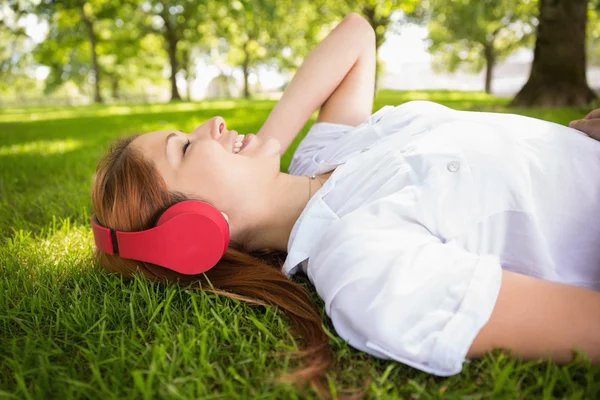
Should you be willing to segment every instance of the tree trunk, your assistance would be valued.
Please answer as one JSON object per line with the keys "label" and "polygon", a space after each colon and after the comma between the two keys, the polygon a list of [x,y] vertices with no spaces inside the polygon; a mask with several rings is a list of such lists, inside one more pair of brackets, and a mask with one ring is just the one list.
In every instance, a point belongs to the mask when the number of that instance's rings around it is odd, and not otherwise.
{"label": "tree trunk", "polygon": [[191,87],[193,83],[194,79],[193,80],[194,77],[193,68],[190,56],[190,51],[186,50],[184,59],[186,64],[185,69],[186,67],[186,76],[187,88],[186,93],[187,101],[191,101]]}
{"label": "tree trunk", "polygon": [[87,28],[91,51],[91,64],[92,70],[94,74],[94,103],[103,103],[100,90],[100,68],[98,63],[96,45],[97,47],[97,38],[94,30],[94,26],[93,21],[89,19],[85,13],[84,9],[82,4],[80,11],[82,20]]}
{"label": "tree trunk", "polygon": [[529,80],[513,100],[511,105],[516,106],[569,107],[586,107],[596,96],[587,84],[586,73],[586,57],[585,46],[588,0],[541,0],[539,22],[533,62]]}
{"label": "tree trunk", "polygon": [[177,37],[176,33],[169,20],[168,15],[160,14],[164,22],[165,30],[165,38],[167,46],[167,50],[171,68],[170,80],[171,84],[171,101],[181,100],[181,98],[177,88],[176,75],[178,71],[177,50],[178,43],[179,41]]}
{"label": "tree trunk", "polygon": [[244,49],[245,57],[242,65],[244,80],[244,98],[248,99],[251,97],[249,89],[249,84],[248,80],[249,80],[250,57],[249,52],[247,48],[248,42],[244,45]]}
{"label": "tree trunk", "polygon": [[112,75],[111,78],[112,95],[113,99],[118,100],[120,99],[119,82],[119,81],[116,75]]}
{"label": "tree trunk", "polygon": [[375,86],[374,91],[377,92],[378,84],[378,80],[383,68],[383,64],[379,59],[378,54],[378,50],[385,40],[385,33],[390,22],[389,17],[377,16],[375,6],[371,5],[366,5],[362,7],[362,13],[365,18],[370,24],[375,32],[376,61],[375,82]]}
{"label": "tree trunk", "polygon": [[486,62],[485,88],[485,92],[488,94],[492,94],[492,83],[493,73],[495,65],[495,56],[494,49],[493,44],[488,44],[484,45],[484,55]]}

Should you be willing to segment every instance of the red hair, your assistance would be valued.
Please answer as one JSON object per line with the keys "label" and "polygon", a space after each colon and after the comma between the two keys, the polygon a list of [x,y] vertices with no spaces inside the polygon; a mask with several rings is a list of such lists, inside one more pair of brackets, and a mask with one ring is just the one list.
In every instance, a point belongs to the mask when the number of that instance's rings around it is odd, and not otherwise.
{"label": "red hair", "polygon": [[[280,271],[287,254],[270,249],[249,253],[241,245],[231,242],[229,248],[218,264],[204,274],[194,275],[184,275],[153,264],[126,259],[104,253],[96,249],[95,256],[100,265],[110,272],[129,278],[138,273],[152,280],[158,280],[187,286],[263,306],[274,306],[283,311],[293,326],[293,333],[302,339],[303,350],[291,354],[303,361],[304,367],[278,378],[276,382],[287,382],[302,385],[308,382],[321,397],[330,398],[328,387],[325,380],[326,374],[332,364],[332,355],[329,346],[329,339],[323,329],[320,315],[305,289],[289,279]],[[150,229],[160,214],[169,207],[188,198],[181,194],[169,192],[154,165],[129,145],[138,136],[132,136],[115,142],[98,163],[92,190],[93,209],[101,225],[119,231],[137,231]]]}

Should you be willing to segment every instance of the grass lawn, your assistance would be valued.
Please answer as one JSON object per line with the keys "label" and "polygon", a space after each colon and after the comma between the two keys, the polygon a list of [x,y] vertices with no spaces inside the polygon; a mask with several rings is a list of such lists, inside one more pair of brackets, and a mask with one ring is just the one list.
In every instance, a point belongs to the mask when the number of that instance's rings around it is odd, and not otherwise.
{"label": "grass lawn", "polygon": [[[222,115],[231,127],[242,133],[257,131],[275,103],[271,101],[215,101],[198,103],[122,106],[93,106],[67,109],[37,108],[0,110],[0,398],[103,398],[182,398],[303,398],[307,397],[290,385],[274,386],[268,380],[296,364],[293,360],[273,355],[297,347],[288,330],[288,322],[280,313],[221,297],[137,279],[126,281],[104,273],[90,262],[93,240],[88,220],[91,212],[90,187],[97,160],[113,139],[133,133],[174,128],[188,132],[214,115]],[[332,391],[359,386],[369,375],[374,379],[368,391],[371,398],[464,398],[477,399],[558,398],[581,399],[600,398],[600,365],[592,368],[584,358],[562,367],[546,362],[517,362],[498,350],[479,361],[466,363],[462,374],[448,378],[435,377],[395,362],[380,360],[351,348],[336,335],[315,291],[305,279],[299,278],[318,301],[336,358],[331,381]],[[508,100],[479,93],[380,91],[374,109],[417,99],[433,100],[457,109],[519,113],[564,124],[583,116],[590,110],[511,110],[506,107]],[[287,171],[292,154],[314,120],[307,125],[281,160],[282,171]]]}

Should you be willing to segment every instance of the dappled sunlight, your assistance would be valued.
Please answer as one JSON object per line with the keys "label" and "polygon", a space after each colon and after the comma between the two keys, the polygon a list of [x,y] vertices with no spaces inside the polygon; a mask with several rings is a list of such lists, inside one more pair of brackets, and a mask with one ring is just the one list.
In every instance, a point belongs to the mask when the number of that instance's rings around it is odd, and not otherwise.
{"label": "dappled sunlight", "polygon": [[[180,382],[181,397],[205,398],[219,391],[223,397],[251,398],[273,388],[261,386],[272,371],[286,371],[289,361],[267,355],[272,351],[296,350],[298,346],[285,316],[276,307],[258,308],[223,296],[174,285],[164,285],[139,276],[130,281],[99,266],[93,257],[95,247],[90,222],[90,188],[95,166],[111,141],[129,134],[156,130],[177,129],[187,133],[217,114],[226,119],[228,129],[256,133],[276,103],[272,101],[229,100],[194,103],[83,106],[67,110],[58,107],[30,110],[39,119],[34,123],[25,110],[0,110],[0,122],[7,116],[25,122],[0,124],[0,283],[0,350],[10,368],[0,368],[0,383],[18,379],[42,397],[51,392],[61,395],[70,391],[83,398],[129,393],[136,397],[159,394],[173,382]],[[512,398],[524,395],[518,389],[524,376],[535,382],[527,387],[528,395],[548,392],[548,386],[573,387],[587,399],[591,389],[580,382],[594,382],[599,370],[579,361],[565,367],[543,362],[521,363],[499,353],[465,365],[463,373],[438,382],[434,377],[404,365],[375,358],[352,348],[338,338],[329,320],[323,322],[328,336],[334,339],[331,348],[337,360],[333,382],[359,381],[374,370],[377,385],[372,392],[390,397],[409,397],[416,387],[431,397],[446,392],[458,397],[470,396],[476,378],[479,392],[496,393],[496,383],[504,377],[502,389],[508,385]],[[476,92],[396,92],[380,90],[372,110],[413,100],[431,100],[458,110],[510,112],[566,123],[585,114],[579,109],[528,110],[506,108],[507,100]],[[317,117],[316,111],[281,158],[281,170],[286,172],[294,152]],[[303,285],[323,316],[324,304],[306,276],[299,276],[298,283]],[[116,377],[112,383],[102,392],[90,378],[90,369],[97,378]],[[275,398],[292,398],[295,392],[274,388]],[[35,379],[40,376],[57,385],[45,389]],[[227,366],[221,363],[224,354],[232,358]],[[180,371],[190,372],[183,382]],[[197,376],[206,377],[199,388]]]}
{"label": "dappled sunlight", "polygon": [[410,101],[420,100],[436,102],[457,110],[495,111],[496,108],[505,106],[510,99],[491,95],[484,92],[475,92],[437,91],[406,91],[400,92],[385,90],[379,91],[375,100],[376,106],[383,105],[398,105]]}
{"label": "dappled sunlight", "polygon": [[408,91],[402,93],[407,97],[416,100],[444,100],[458,101],[479,100],[477,101],[486,100],[498,100],[498,97],[482,92],[469,92],[447,91]]}
{"label": "dappled sunlight", "polygon": [[91,259],[93,247],[93,235],[89,226],[81,225],[73,226],[69,219],[59,221],[55,218],[39,234],[33,235],[30,231],[18,230],[7,241],[4,249],[7,256],[16,258],[21,267],[31,270],[36,270],[40,268],[57,267],[61,269],[66,266],[91,263]]}
{"label": "dappled sunlight", "polygon": [[[23,108],[8,109],[0,114],[0,122],[25,122],[62,119],[73,119],[83,117],[94,117],[152,113],[169,112],[183,112],[209,110],[227,110],[240,107],[240,100],[211,100],[209,101],[156,104],[132,105],[96,105],[72,107],[64,107],[58,108],[54,107],[40,108],[36,108],[33,112]],[[274,103],[273,101],[254,101],[253,106],[263,103],[267,107]]]}
{"label": "dappled sunlight", "polygon": [[16,144],[8,146],[0,146],[0,156],[14,155],[33,154],[42,155],[42,156],[54,154],[61,154],[73,151],[81,147],[83,143],[79,140],[69,139],[63,140],[42,140]]}

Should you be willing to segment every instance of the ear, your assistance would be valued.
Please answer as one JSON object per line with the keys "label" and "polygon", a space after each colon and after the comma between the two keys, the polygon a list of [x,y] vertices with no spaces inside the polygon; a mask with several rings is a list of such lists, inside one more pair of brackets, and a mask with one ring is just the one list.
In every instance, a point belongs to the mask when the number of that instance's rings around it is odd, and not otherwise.
{"label": "ear", "polygon": [[220,213],[223,215],[227,222],[229,222],[229,220],[228,215],[223,212]]}

